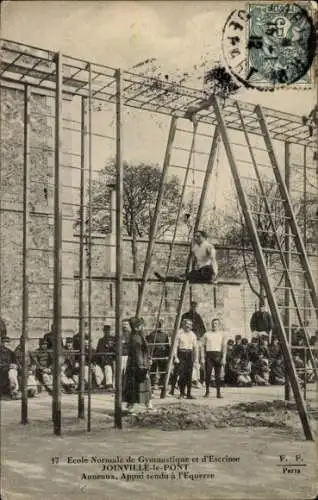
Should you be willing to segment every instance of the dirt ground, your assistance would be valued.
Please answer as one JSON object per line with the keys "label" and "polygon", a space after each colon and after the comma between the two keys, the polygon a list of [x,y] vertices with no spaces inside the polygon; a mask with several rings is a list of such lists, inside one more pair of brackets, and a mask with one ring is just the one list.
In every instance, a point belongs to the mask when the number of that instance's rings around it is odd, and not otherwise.
{"label": "dirt ground", "polygon": [[[316,456],[314,443],[304,440],[297,414],[282,404],[283,387],[265,387],[242,389],[224,389],[224,399],[216,400],[213,394],[209,400],[202,400],[200,390],[194,391],[197,400],[179,402],[176,398],[154,399],[154,411],[150,414],[143,413],[123,418],[123,430],[113,429],[113,395],[93,395],[92,429],[90,433],[84,432],[87,422],[77,419],[76,396],[64,396],[62,408],[63,437],[54,437],[50,418],[51,398],[43,393],[29,404],[29,425],[20,425],[20,401],[1,401],[1,482],[2,500],[56,500],[92,499],[105,500],[164,500],[271,499],[289,499],[310,500],[316,496],[315,471]],[[82,463],[70,463],[77,460]]]}

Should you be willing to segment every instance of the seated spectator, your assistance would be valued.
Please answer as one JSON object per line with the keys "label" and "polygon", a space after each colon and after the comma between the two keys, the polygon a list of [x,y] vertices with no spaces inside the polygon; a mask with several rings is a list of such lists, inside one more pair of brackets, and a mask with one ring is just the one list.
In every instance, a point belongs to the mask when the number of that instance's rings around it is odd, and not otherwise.
{"label": "seated spectator", "polygon": [[297,343],[299,335],[299,328],[296,324],[292,324],[291,327],[291,343],[293,346],[298,344]]}
{"label": "seated spectator", "polygon": [[259,350],[259,341],[257,337],[252,337],[251,341],[252,342],[248,344],[247,351],[249,359],[249,360],[253,363],[257,362],[258,358]]}
{"label": "seated spectator", "polygon": [[305,367],[306,371],[306,381],[307,383],[311,383],[315,382],[315,375],[314,370],[312,364],[310,360],[308,360]]}
{"label": "seated spectator", "polygon": [[278,357],[280,357],[282,356],[282,352],[279,340],[278,338],[274,338],[270,347],[269,348],[269,358],[271,362]]}
{"label": "seated spectator", "polygon": [[249,342],[247,338],[242,338],[241,343],[241,356],[249,358],[248,357],[248,348]]}
{"label": "seated spectator", "polygon": [[169,355],[169,338],[168,334],[164,332],[163,327],[163,321],[161,318],[158,323],[158,328],[154,331],[149,334],[146,338],[150,350],[150,354],[152,359],[152,363],[150,369],[150,377],[152,390],[154,390],[155,385],[156,381],[157,371],[159,372],[159,386],[161,389],[164,387],[165,375],[167,366],[167,362]]}
{"label": "seated spectator", "polygon": [[237,385],[238,383],[238,378],[240,374],[241,366],[241,357],[239,353],[234,351],[233,350],[228,361],[228,366],[227,366],[225,382],[229,385]]}
{"label": "seated spectator", "polygon": [[21,394],[19,390],[18,373],[17,366],[15,362],[15,357],[13,352],[10,348],[5,346],[5,344],[10,343],[10,339],[6,336],[2,336],[0,344],[0,394],[9,396],[13,399],[21,399]]}
{"label": "seated spectator", "polygon": [[7,329],[6,324],[3,318],[0,317],[0,342],[2,343],[4,339],[4,342],[10,342],[10,340],[7,334]]}
{"label": "seated spectator", "polygon": [[259,352],[257,360],[251,363],[251,373],[253,382],[257,385],[269,385],[269,363],[267,358],[265,357],[263,352]]}
{"label": "seated spectator", "polygon": [[103,336],[99,339],[97,344],[96,353],[97,369],[100,368],[103,374],[103,378],[105,382],[105,387],[110,390],[113,389],[114,370],[115,358],[115,338],[111,334],[111,329],[110,325],[104,325],[103,330]]}
{"label": "seated spectator", "polygon": [[239,366],[239,371],[237,377],[237,384],[242,387],[250,386],[252,385],[251,378],[251,363],[248,358],[248,357],[243,355],[240,359]]}
{"label": "seated spectator", "polygon": [[242,352],[242,336],[238,334],[239,335],[235,335],[234,343],[233,348],[233,353],[238,354],[240,355]]}
{"label": "seated spectator", "polygon": [[301,381],[304,381],[305,377],[305,364],[303,359],[300,353],[298,352],[293,352],[293,359],[296,370],[298,377]]}
{"label": "seated spectator", "polygon": [[74,379],[75,369],[75,353],[73,349],[73,338],[68,336],[65,340],[63,351],[63,357],[61,367],[61,385],[63,390],[68,393],[73,393],[76,389],[76,380]]}
{"label": "seated spectator", "polygon": [[284,361],[282,356],[275,356],[271,361],[269,379],[269,383],[275,385],[284,385],[285,383],[285,372]]}
{"label": "seated spectator", "polygon": [[48,349],[47,339],[43,338],[39,340],[39,347],[34,353],[34,359],[36,368],[35,371],[37,381],[43,386],[48,393],[52,395],[52,385],[53,381],[52,372],[52,358],[51,354]]}
{"label": "seated spectator", "polygon": [[265,358],[269,359],[269,346],[268,335],[264,333],[263,332],[260,336],[259,344],[259,348],[263,353]]}
{"label": "seated spectator", "polygon": [[[27,381],[27,393],[28,397],[35,397],[38,391],[37,388],[37,384],[35,376],[36,364],[29,350],[26,359]],[[22,375],[23,365],[23,336],[20,337],[20,342],[16,348],[14,352],[15,360],[17,365],[19,386],[21,386]]]}
{"label": "seated spectator", "polygon": [[[104,379],[104,375],[102,369],[97,363],[97,357],[95,349],[91,348],[91,364],[92,382],[94,387],[100,388]],[[85,356],[84,361],[84,381],[87,389],[89,380],[89,339],[88,335],[85,335],[84,342],[84,352]],[[80,363],[80,354],[76,354],[75,357],[74,373],[73,378],[78,386],[79,383]]]}

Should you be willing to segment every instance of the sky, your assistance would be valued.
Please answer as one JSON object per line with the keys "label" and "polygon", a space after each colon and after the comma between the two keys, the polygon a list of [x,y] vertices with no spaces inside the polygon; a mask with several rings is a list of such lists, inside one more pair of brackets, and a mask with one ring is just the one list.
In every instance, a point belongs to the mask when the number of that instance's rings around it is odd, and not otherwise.
{"label": "sky", "polygon": [[[177,72],[193,72],[192,85],[200,85],[198,77],[203,70],[193,68],[203,60],[207,61],[207,68],[222,59],[222,29],[228,16],[233,9],[245,8],[246,2],[228,1],[141,1],[137,2],[113,1],[4,1],[1,5],[1,37],[83,58],[89,61],[127,69],[146,59],[155,58],[162,70],[172,76]],[[162,162],[168,130],[169,120],[165,117],[127,110],[124,119],[124,157],[136,161]],[[310,89],[290,88],[267,93],[256,90],[241,90],[238,95],[238,99],[301,115],[308,114],[315,105],[316,90]],[[97,170],[103,166],[106,155],[111,156],[114,151],[114,144],[101,145],[96,143],[94,150],[94,164]],[[110,118],[107,127],[104,113],[94,113],[93,121],[96,130],[109,131],[112,127]],[[219,192],[226,188],[228,181],[222,173],[219,177]]]}

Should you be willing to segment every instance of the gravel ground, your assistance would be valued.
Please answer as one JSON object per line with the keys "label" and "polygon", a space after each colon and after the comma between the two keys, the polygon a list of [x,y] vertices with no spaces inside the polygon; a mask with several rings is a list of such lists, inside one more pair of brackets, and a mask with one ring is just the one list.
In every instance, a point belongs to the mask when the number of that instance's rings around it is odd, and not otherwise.
{"label": "gravel ground", "polygon": [[[308,500],[315,497],[316,489],[315,482],[316,460],[315,443],[305,441],[293,403],[285,404],[276,388],[265,388],[264,391],[225,391],[224,400],[216,400],[213,396],[210,400],[180,401],[174,398],[164,400],[154,399],[154,412],[123,416],[123,431],[113,429],[113,396],[98,395],[93,397],[92,432],[85,432],[87,421],[77,419],[76,397],[63,397],[63,438],[52,435],[52,423],[50,417],[51,399],[44,395],[30,403],[30,423],[25,426],[19,424],[20,402],[14,401],[2,402],[1,429],[1,444],[2,474],[1,478],[2,500],[73,500],[80,498],[91,500],[225,500],[265,500],[273,498],[279,500]],[[175,480],[169,476],[160,478],[136,477],[130,480],[119,475],[107,479],[103,478],[88,479],[82,473],[96,475],[101,474],[101,466],[68,463],[68,457],[89,457],[94,455],[111,459],[130,456],[138,462],[139,456],[167,460],[173,457],[186,457],[190,460],[199,458],[199,462],[189,465],[188,475],[177,474]],[[235,463],[203,461],[203,456],[234,457],[238,459]],[[298,455],[304,466],[298,468],[282,467],[282,455],[294,463]],[[58,464],[52,464],[53,457],[58,457]],[[174,458],[170,464],[177,465]]]}

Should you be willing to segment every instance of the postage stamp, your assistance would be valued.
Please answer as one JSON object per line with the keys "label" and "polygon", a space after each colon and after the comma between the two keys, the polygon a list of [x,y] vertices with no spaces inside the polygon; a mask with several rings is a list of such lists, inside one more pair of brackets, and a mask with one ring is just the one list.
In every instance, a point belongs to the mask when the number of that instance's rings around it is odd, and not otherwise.
{"label": "postage stamp", "polygon": [[311,84],[313,77],[311,70],[315,55],[316,43],[316,36],[314,23],[310,13],[310,5],[306,3],[299,4],[288,2],[261,2],[259,3],[249,3],[246,10],[237,10],[232,12],[225,24],[223,31],[223,53],[229,69],[236,78],[247,87],[253,87],[263,90],[268,90],[283,86],[293,85],[302,86]]}

